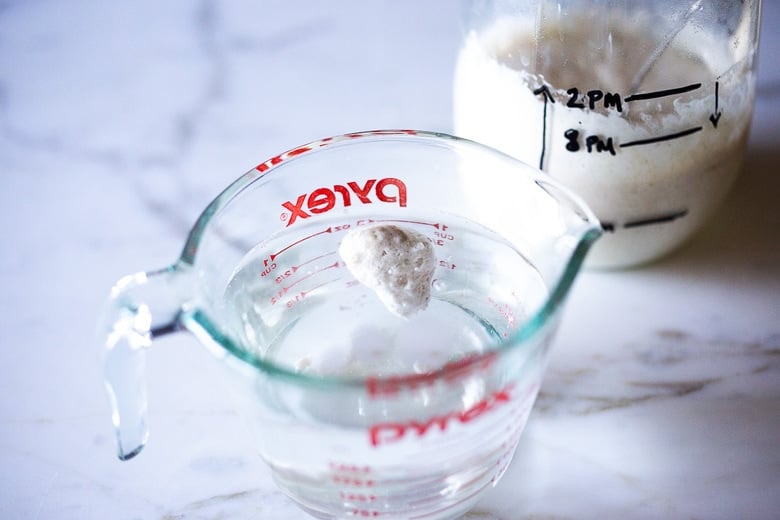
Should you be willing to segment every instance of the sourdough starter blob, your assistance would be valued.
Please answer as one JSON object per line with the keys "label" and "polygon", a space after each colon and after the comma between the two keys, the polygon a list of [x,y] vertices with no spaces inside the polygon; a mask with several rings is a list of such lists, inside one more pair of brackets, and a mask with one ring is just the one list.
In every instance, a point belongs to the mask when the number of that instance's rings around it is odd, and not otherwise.
{"label": "sourdough starter blob", "polygon": [[374,225],[351,230],[345,237],[339,247],[339,253],[348,268],[358,281],[372,289],[390,312],[402,317],[408,317],[426,308],[429,302],[431,285],[435,264],[435,257],[431,241],[423,235],[413,230],[393,225]]}
{"label": "sourdough starter blob", "polygon": [[[712,36],[697,28],[685,27],[642,79],[639,88],[631,89],[652,49],[665,35],[652,34],[654,25],[643,19],[603,18],[605,42],[591,23],[574,12],[560,20],[540,23],[518,18],[500,19],[484,30],[469,32],[459,56],[454,83],[454,124],[456,134],[494,147],[542,169],[580,195],[605,225],[607,231],[594,247],[587,260],[590,266],[625,266],[647,261],[666,253],[690,236],[715,209],[728,191],[738,173],[749,130],[754,92],[753,54],[747,27],[740,26],[730,39]],[[648,99],[632,98],[632,94],[662,91],[682,87],[692,88],[687,92]],[[478,197],[489,197],[495,188],[476,181],[471,191]],[[658,137],[676,134],[680,137],[654,141]]]}

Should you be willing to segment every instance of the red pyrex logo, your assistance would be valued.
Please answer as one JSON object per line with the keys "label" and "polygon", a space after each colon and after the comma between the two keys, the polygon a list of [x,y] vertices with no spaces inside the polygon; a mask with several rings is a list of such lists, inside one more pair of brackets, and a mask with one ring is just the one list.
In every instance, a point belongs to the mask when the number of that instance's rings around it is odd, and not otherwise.
{"label": "red pyrex logo", "polygon": [[512,398],[511,391],[514,385],[510,384],[502,389],[483,399],[470,408],[464,411],[452,412],[439,416],[431,417],[423,422],[419,422],[414,420],[406,422],[391,422],[372,425],[368,430],[370,444],[375,447],[380,445],[401,441],[408,433],[416,433],[417,437],[422,437],[437,427],[442,431],[446,430],[450,424],[456,421],[465,424],[470,422],[498,407],[510,402]]}
{"label": "red pyrex logo", "polygon": [[396,203],[401,207],[406,207],[407,199],[407,189],[405,183],[397,178],[389,177],[381,179],[369,179],[362,186],[354,181],[347,182],[346,185],[337,184],[331,188],[323,187],[315,189],[311,193],[300,195],[295,202],[287,201],[280,205],[291,213],[283,213],[282,218],[287,220],[287,228],[299,219],[309,218],[312,214],[323,214],[333,209],[340,203],[344,208],[352,205],[354,200],[363,204],[373,203],[372,196],[378,201],[388,203]]}

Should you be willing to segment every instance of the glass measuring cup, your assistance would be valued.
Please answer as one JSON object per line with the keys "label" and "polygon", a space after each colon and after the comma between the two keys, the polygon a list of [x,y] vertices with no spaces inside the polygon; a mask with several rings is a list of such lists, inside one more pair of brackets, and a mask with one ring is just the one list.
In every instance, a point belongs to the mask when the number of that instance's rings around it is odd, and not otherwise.
{"label": "glass measuring cup", "polygon": [[[566,295],[590,245],[602,232],[597,219],[575,196],[533,168],[482,145],[441,134],[387,130],[343,135],[304,145],[265,161],[237,180],[208,206],[192,229],[179,261],[166,269],[123,277],[114,288],[104,317],[106,385],[110,396],[121,460],[136,456],[147,441],[144,356],[154,337],[183,329],[191,332],[234,369],[237,400],[257,435],[259,452],[272,469],[277,485],[305,509],[317,517],[450,518],[467,510],[507,467],[539,388],[547,349]],[[415,229],[432,240],[437,262],[429,307],[406,320],[387,311],[370,289],[356,282],[337,254],[338,244],[351,229],[390,223]],[[477,180],[496,187],[493,199],[473,198],[468,188]]]}
{"label": "glass measuring cup", "polygon": [[673,0],[475,0],[468,3],[466,34],[459,55],[454,84],[454,133],[487,144],[539,167],[578,193],[594,211],[608,231],[589,256],[589,267],[624,267],[650,261],[674,249],[699,229],[726,196],[739,171],[752,115],[755,87],[754,65],[759,33],[760,0],[683,1]]}

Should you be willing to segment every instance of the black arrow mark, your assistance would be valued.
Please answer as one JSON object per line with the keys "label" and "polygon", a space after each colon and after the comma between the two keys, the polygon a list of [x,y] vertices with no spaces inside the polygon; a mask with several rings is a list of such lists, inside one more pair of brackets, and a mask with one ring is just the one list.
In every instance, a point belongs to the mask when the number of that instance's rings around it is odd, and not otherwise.
{"label": "black arrow mark", "polygon": [[542,145],[539,164],[539,169],[543,170],[544,159],[546,151],[547,118],[547,108],[548,102],[555,103],[548,86],[544,85],[538,88],[533,91],[534,95],[543,94],[544,100],[542,134]]}
{"label": "black arrow mark", "polygon": [[714,128],[717,128],[718,123],[723,111],[718,110],[719,98],[719,83],[717,80],[715,83],[715,112],[709,116],[709,119],[713,125]]}

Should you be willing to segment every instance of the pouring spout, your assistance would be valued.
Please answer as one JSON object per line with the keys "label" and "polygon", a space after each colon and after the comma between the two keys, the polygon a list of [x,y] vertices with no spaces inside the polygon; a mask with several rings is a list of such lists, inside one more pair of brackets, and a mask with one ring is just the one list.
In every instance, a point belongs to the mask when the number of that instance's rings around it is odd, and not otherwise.
{"label": "pouring spout", "polygon": [[128,460],[140,453],[148,440],[147,413],[147,395],[145,375],[145,362],[146,352],[157,332],[164,333],[178,330],[177,323],[181,304],[175,292],[170,290],[169,284],[158,283],[170,280],[173,269],[149,273],[140,273],[122,278],[112,289],[110,301],[102,319],[100,332],[103,337],[103,354],[105,385],[112,411],[112,420],[116,436],[119,460]]}

